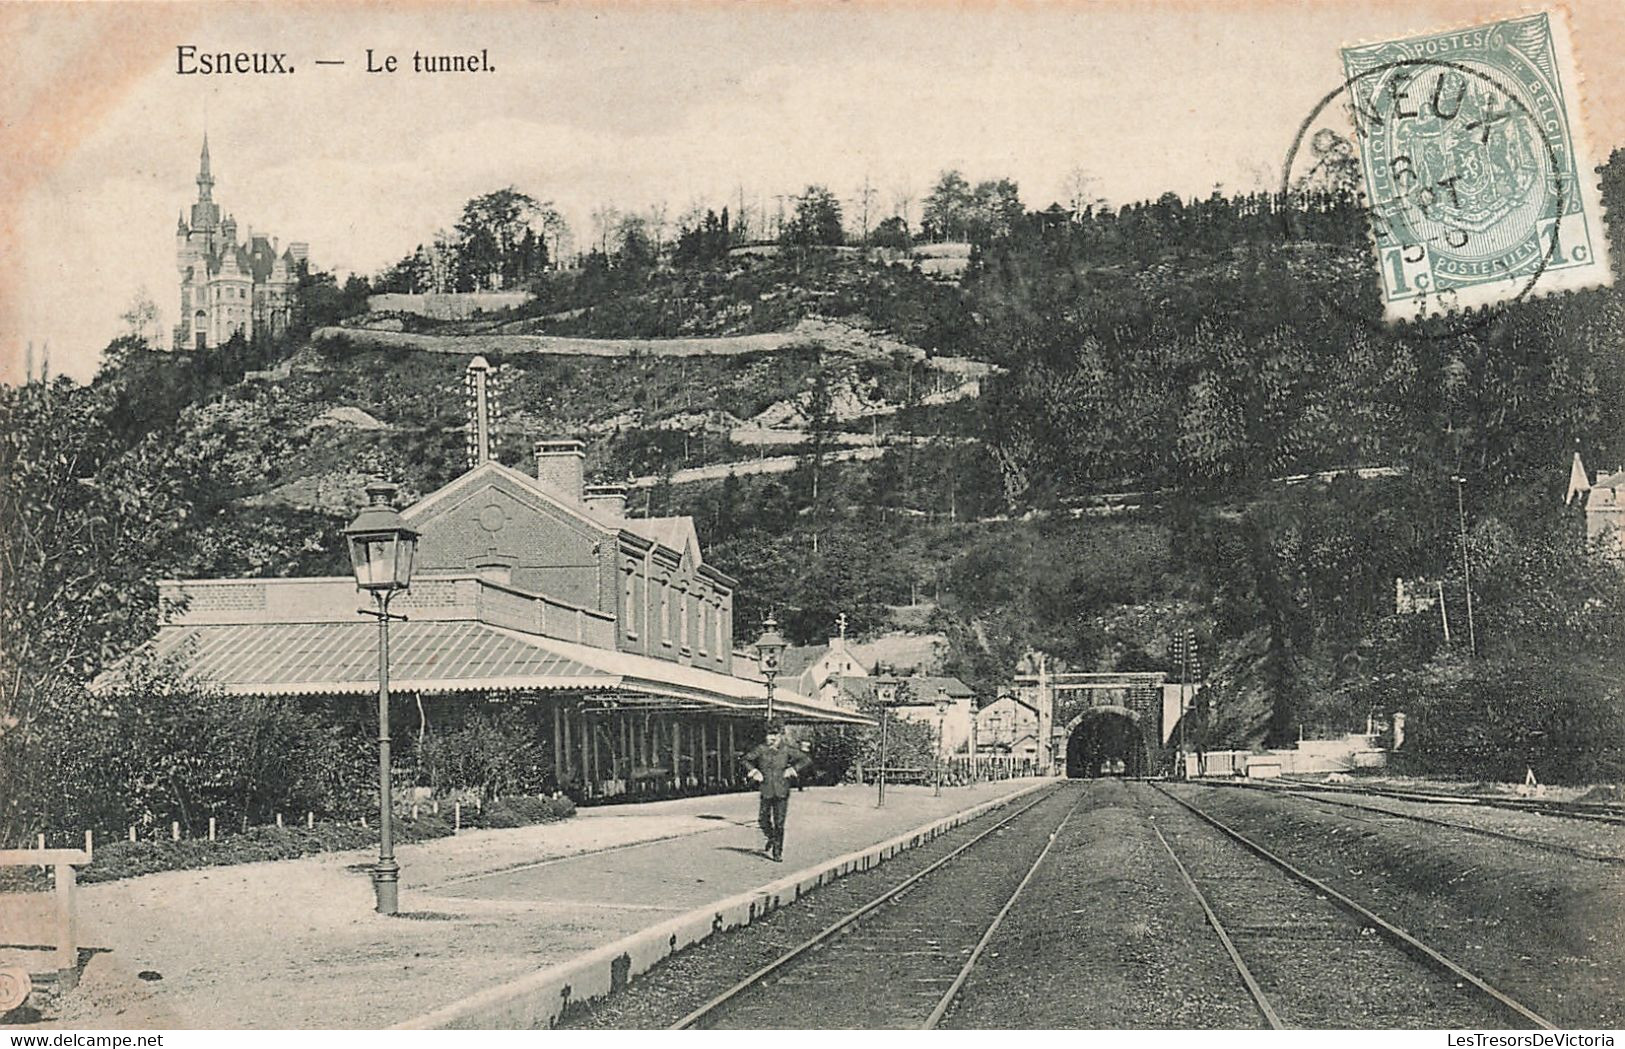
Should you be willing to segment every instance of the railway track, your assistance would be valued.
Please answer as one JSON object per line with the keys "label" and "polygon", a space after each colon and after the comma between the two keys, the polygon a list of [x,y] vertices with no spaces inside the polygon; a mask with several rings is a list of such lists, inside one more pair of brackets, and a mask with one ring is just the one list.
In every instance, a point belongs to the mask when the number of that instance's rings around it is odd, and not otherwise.
{"label": "railway track", "polygon": [[[1087,795],[1087,787],[1064,786],[1023,807],[905,880],[837,918],[677,1021],[671,1028],[933,1028],[943,1019],[1008,913],[1040,867],[1061,831]],[[951,870],[952,878],[932,877]]]}
{"label": "railway track", "polygon": [[1332,784],[1305,782],[1237,783],[1215,780],[1209,785],[1292,793],[1334,793],[1387,798],[1404,801],[1450,806],[1489,808],[1532,813],[1552,817],[1625,826],[1625,805],[1608,802],[1571,802],[1518,798],[1505,798],[1420,791],[1353,784]]}
{"label": "railway track", "polygon": [[[1553,1023],[1450,957],[1157,784],[1149,785],[1173,806],[1159,805],[1154,816],[1177,815],[1182,819],[1155,819],[1155,832],[1233,964],[1265,1023],[1271,1027],[1354,1028],[1417,1026],[1477,1028],[1505,1026],[1552,1028]],[[1407,957],[1402,965],[1395,956],[1396,950]]]}
{"label": "railway track", "polygon": [[1384,817],[1406,820],[1514,843],[1524,846],[1606,864],[1625,865],[1625,855],[1597,852],[1567,844],[1421,814],[1382,807],[1353,800],[1330,797],[1317,793],[1286,789],[1280,789],[1273,792],[1331,807],[1347,809]]}

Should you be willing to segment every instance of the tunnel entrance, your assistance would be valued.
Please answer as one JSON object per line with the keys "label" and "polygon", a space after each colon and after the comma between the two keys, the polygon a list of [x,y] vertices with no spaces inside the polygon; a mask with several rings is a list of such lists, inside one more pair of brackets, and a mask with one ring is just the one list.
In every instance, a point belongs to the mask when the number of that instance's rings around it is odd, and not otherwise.
{"label": "tunnel entrance", "polygon": [[1124,707],[1101,706],[1091,708],[1080,715],[1068,737],[1066,766],[1068,778],[1091,778],[1103,776],[1146,776],[1150,771],[1150,759],[1144,737],[1136,715]]}

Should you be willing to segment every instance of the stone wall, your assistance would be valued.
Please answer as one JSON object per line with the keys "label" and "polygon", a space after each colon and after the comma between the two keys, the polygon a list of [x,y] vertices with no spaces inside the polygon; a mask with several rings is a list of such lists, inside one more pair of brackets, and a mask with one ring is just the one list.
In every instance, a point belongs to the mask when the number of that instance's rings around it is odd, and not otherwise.
{"label": "stone wall", "polygon": [[412,294],[391,293],[368,296],[368,310],[376,313],[399,312],[446,320],[466,319],[482,312],[490,313],[520,306],[530,301],[533,296],[527,292],[477,292],[473,293]]}

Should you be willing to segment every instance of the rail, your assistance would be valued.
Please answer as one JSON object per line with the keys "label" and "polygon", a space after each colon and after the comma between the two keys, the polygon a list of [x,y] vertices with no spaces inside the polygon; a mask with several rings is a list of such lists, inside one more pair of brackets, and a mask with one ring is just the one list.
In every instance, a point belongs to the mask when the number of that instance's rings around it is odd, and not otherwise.
{"label": "rail", "polygon": [[[1039,792],[1038,797],[908,878],[839,918],[808,939],[796,945],[684,1016],[671,1026],[672,1030],[692,1029],[714,1017],[743,993],[763,983],[766,979],[901,896],[918,883],[964,854],[973,847],[1018,819],[1055,794],[1053,789]],[[963,975],[979,955],[978,951],[938,1005],[942,1012],[963,983]],[[1024,888],[1037,866],[1036,862],[1017,890],[1017,894]],[[995,921],[995,925],[1009,909],[1008,902]],[[931,1024],[940,1018],[941,1012],[933,1010]],[[1045,854],[1054,840],[1053,834],[1043,850]],[[1075,803],[1068,811],[1068,817],[1078,807]],[[990,931],[984,935],[982,947],[991,935]]]}
{"label": "rail", "polygon": [[1543,1029],[1555,1029],[1556,1025],[1528,1007],[1517,1001],[1465,967],[1406,931],[1232,828],[1195,805],[1177,796],[1158,783],[1151,783],[1155,790],[1258,857],[1320,894],[1340,908],[1368,923],[1383,936],[1437,969],[1472,987],[1521,1020]]}

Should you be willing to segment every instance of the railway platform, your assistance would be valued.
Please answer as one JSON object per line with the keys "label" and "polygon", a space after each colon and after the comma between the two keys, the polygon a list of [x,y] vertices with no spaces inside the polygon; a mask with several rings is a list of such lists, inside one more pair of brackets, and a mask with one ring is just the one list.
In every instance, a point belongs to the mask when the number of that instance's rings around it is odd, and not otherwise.
{"label": "railway platform", "polygon": [[[809,788],[792,796],[783,864],[763,857],[753,792],[589,809],[562,823],[509,830],[489,830],[400,847],[402,913],[394,918],[373,914],[368,853],[353,851],[293,860],[174,872],[85,887],[79,916],[83,972],[79,988],[41,1019],[41,1026],[76,1028],[377,1028],[395,1026],[501,1027],[525,1023],[512,1004],[533,1001],[546,973],[567,974],[562,987],[579,997],[591,990],[579,976],[570,988],[571,965],[601,955],[613,979],[624,980],[638,950],[678,946],[680,922],[708,908],[753,913],[794,897],[799,877],[827,877],[834,861],[872,863],[880,850],[907,848],[912,837],[1053,782],[1040,778],[945,788],[938,798],[929,786],[890,786],[881,810],[872,787]],[[650,943],[623,950],[640,936]]]}

